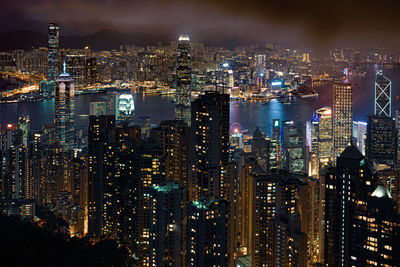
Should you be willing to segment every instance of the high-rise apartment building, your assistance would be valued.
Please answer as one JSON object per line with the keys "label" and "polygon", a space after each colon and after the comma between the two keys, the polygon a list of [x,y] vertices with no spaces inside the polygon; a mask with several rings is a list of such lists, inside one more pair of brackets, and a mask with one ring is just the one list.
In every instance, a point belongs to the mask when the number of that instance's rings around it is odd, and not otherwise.
{"label": "high-rise apartment building", "polygon": [[228,204],[226,201],[209,198],[204,198],[197,201],[192,201],[188,203],[186,214],[186,221],[185,225],[186,229],[186,266],[228,266]]}
{"label": "high-rise apartment building", "polygon": [[172,181],[176,181],[186,186],[188,185],[188,179],[189,135],[190,135],[189,128],[185,122],[176,120],[170,121],[162,121],[158,128],[151,129],[151,139],[155,141],[160,147],[163,152],[163,167],[165,175],[165,180]]}
{"label": "high-rise apartment building", "polygon": [[[325,229],[324,256],[325,264],[329,266],[352,266],[352,261],[357,259],[352,258],[354,252],[360,244],[355,239],[360,233],[360,229],[357,223],[357,211],[370,195],[375,187],[376,180],[369,169],[364,163],[364,157],[354,145],[350,145],[343,151],[337,159],[337,167],[328,169],[325,175]],[[357,264],[354,266],[362,266]]]}
{"label": "high-rise apartment building", "polygon": [[149,249],[150,253],[149,266],[183,266],[183,245],[184,199],[184,187],[178,183],[173,181],[167,181],[167,182],[154,186],[152,190],[150,190],[150,228],[149,232],[150,236],[149,243]]}
{"label": "high-rise apartment building", "polygon": [[190,164],[189,171],[190,175],[189,179],[190,197],[191,200],[197,200],[206,195],[213,195],[217,197],[220,195],[221,187],[224,183],[224,169],[229,160],[229,116],[230,102],[229,95],[210,91],[206,91],[205,95],[202,95],[192,103],[192,111],[190,159]]}
{"label": "high-rise apartment building", "polygon": [[399,234],[400,218],[397,210],[397,206],[390,193],[384,185],[378,185],[377,178],[364,163],[364,158],[353,144],[344,150],[337,160],[337,167],[329,169],[326,174],[325,197],[326,208],[325,213],[325,265],[330,266],[397,266],[400,249],[400,238]]}
{"label": "high-rise apartment building", "polygon": [[252,249],[252,266],[306,266],[306,261],[307,239],[306,234],[301,232],[301,225],[298,204],[299,189],[301,182],[297,177],[285,171],[274,171],[264,175],[255,175],[253,181],[253,220],[252,224],[253,228]]}
{"label": "high-rise apartment building", "polygon": [[333,150],[334,154],[333,157],[335,157],[341,153],[349,144],[351,140],[352,132],[352,112],[353,92],[353,88],[351,84],[347,83],[335,83],[333,91]]}
{"label": "high-rise apartment building", "polygon": [[114,161],[112,148],[110,145],[110,139],[112,128],[115,127],[115,119],[112,115],[106,116],[107,115],[95,116],[89,116],[88,145],[88,234],[98,240],[102,235],[103,225],[103,207],[107,205],[104,201],[104,180],[111,179],[113,176]]}

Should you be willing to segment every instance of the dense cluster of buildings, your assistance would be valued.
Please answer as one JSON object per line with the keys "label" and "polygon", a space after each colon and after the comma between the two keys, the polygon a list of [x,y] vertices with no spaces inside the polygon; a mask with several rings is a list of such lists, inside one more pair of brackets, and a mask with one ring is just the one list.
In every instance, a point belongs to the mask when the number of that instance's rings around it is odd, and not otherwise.
{"label": "dense cluster of buildings", "polygon": [[[190,95],[193,90],[193,66],[196,62],[188,36],[182,34],[176,47],[176,77],[175,120],[163,121],[151,130],[145,117],[140,126],[132,124],[133,98],[127,94],[108,94],[107,101],[91,103],[87,133],[74,127],[74,98],[75,82],[84,83],[86,71],[78,67],[68,67],[68,62],[87,62],[92,61],[84,56],[66,56],[64,67],[54,67],[61,62],[53,52],[58,48],[56,25],[51,24],[48,53],[49,69],[49,82],[54,81],[55,108],[54,125],[44,125],[41,131],[30,132],[29,117],[20,116],[18,122],[6,125],[0,132],[0,210],[7,214],[15,214],[34,219],[36,206],[46,206],[69,223],[70,236],[88,236],[94,242],[108,238],[127,248],[137,266],[398,266],[400,256],[399,173],[399,113],[391,117],[391,83],[381,72],[377,73],[376,82],[375,113],[368,116],[368,123],[353,122],[352,114],[353,98],[353,86],[346,81],[333,84],[333,107],[321,107],[308,122],[272,120],[272,133],[263,133],[257,128],[252,136],[243,136],[239,125],[230,123],[230,96],[225,90],[230,80],[231,72],[220,66],[221,86],[215,85],[212,90],[205,90],[192,102]],[[267,58],[258,54],[256,67],[266,65]],[[309,63],[309,56],[304,55],[301,60]],[[142,61],[153,60],[150,55]]]}
{"label": "dense cluster of buildings", "polygon": [[[190,95],[201,93],[207,90],[216,90],[222,93],[227,93],[233,98],[248,100],[265,100],[272,96],[279,97],[293,94],[310,95],[316,94],[309,86],[298,87],[310,79],[322,79],[345,76],[359,76],[365,73],[363,66],[367,64],[385,64],[388,68],[400,63],[400,56],[390,51],[365,50],[361,51],[353,48],[331,49],[326,55],[321,56],[308,48],[290,48],[274,44],[245,46],[232,49],[220,47],[207,46],[202,43],[192,43],[187,35],[181,35],[177,42],[173,42],[145,47],[125,44],[116,49],[105,51],[95,51],[87,47],[72,49],[60,47],[60,26],[55,23],[49,23],[47,46],[28,50],[16,50],[0,52],[0,75],[4,75],[7,79],[21,79],[21,74],[40,74],[45,77],[38,88],[42,96],[50,97],[58,74],[62,72],[65,61],[67,72],[73,77],[78,90],[94,90],[108,86],[118,87],[127,86],[153,91],[176,94],[178,118],[182,118],[189,124],[189,111]],[[22,91],[2,97],[15,99]],[[22,80],[28,86],[37,85],[36,81]]]}

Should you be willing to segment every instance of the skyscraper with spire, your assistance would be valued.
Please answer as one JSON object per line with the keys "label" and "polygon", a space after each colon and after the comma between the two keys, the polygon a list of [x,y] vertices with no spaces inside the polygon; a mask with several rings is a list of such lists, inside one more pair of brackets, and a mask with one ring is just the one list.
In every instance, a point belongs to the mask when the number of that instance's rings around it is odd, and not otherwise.
{"label": "skyscraper with spire", "polygon": [[74,146],[74,131],[73,127],[74,117],[74,85],[73,80],[69,74],[65,72],[66,66],[64,61],[64,72],[58,76],[54,93],[54,121],[57,133],[57,140],[58,144],[66,150],[71,150]]}
{"label": "skyscraper with spire", "polygon": [[177,54],[176,77],[176,85],[175,114],[175,118],[179,120],[183,120],[190,125],[190,115],[191,93],[191,45],[190,40],[188,35],[180,35],[178,41]]}
{"label": "skyscraper with spire", "polygon": [[57,77],[59,74],[59,27],[57,23],[49,23],[48,28],[48,66],[47,75],[48,81],[55,81]]}

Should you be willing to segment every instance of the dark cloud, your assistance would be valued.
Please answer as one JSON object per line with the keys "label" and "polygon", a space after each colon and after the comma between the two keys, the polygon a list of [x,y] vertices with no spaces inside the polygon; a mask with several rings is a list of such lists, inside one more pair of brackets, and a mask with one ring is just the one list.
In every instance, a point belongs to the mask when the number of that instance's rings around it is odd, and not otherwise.
{"label": "dark cloud", "polygon": [[263,40],[286,39],[291,41],[311,39],[320,42],[329,42],[339,39],[361,39],[373,42],[384,38],[390,41],[397,40],[399,36],[400,22],[397,18],[399,7],[397,1],[345,0],[302,0],[271,1],[267,0],[220,0],[216,1],[208,0],[174,0],[170,1],[162,0],[71,0],[67,1],[47,0],[20,0],[16,3],[10,1],[4,4],[0,24],[0,31],[18,29],[45,29],[46,22],[53,21],[59,22],[62,26],[63,33],[87,34],[103,29],[110,28],[126,32],[136,32],[145,31],[155,33],[165,33],[177,35],[181,32],[188,32],[200,38],[222,35]]}

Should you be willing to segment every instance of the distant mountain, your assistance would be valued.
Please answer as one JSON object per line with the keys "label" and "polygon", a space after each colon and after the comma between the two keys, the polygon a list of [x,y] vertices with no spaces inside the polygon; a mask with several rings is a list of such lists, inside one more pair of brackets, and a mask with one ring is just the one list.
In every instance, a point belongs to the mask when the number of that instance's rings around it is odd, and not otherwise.
{"label": "distant mountain", "polygon": [[29,49],[33,47],[38,47],[45,46],[47,38],[48,37],[44,34],[32,31],[19,30],[15,31],[0,33],[0,51],[4,51],[16,49]]}
{"label": "distant mountain", "polygon": [[102,30],[91,35],[81,36],[77,36],[77,35],[61,37],[60,44],[61,47],[70,48],[80,48],[88,46],[92,49],[97,50],[115,49],[119,49],[120,45],[130,44],[131,45],[145,46],[150,45],[155,45],[159,42],[167,42],[173,39],[172,37],[156,35],[151,34],[147,33],[125,33],[113,30]]}
{"label": "distant mountain", "polygon": [[[73,35],[60,37],[60,48],[82,48],[88,45],[91,49],[98,50],[119,49],[120,45],[124,44],[128,44],[141,46],[154,45],[160,42],[168,42],[174,38],[166,35],[157,35],[146,33],[125,33],[113,30],[107,30],[107,29],[85,36]],[[22,30],[16,31],[0,33],[0,51],[4,51],[18,49],[29,49],[37,47],[42,47],[47,45],[47,35],[33,31],[27,31]]]}

